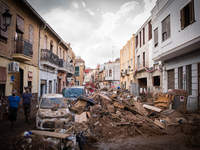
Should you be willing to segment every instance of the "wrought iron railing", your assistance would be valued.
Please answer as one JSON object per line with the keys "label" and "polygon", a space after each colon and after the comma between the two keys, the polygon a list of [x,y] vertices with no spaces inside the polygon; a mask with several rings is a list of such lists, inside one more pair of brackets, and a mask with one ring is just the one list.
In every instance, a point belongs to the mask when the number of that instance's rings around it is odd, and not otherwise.
{"label": "wrought iron railing", "polygon": [[50,51],[46,49],[41,49],[41,61],[46,61],[58,66],[59,64],[59,57],[57,55]]}
{"label": "wrought iron railing", "polygon": [[29,57],[32,57],[33,55],[33,47],[32,43],[31,43],[28,41],[22,38],[20,39],[16,39],[15,42],[15,49],[14,53],[23,54]]}

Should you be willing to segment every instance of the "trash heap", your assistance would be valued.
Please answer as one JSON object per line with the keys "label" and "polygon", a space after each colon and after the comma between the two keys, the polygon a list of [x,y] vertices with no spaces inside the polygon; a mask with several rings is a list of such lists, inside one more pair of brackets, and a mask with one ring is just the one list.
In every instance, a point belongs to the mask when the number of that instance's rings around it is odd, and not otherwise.
{"label": "trash heap", "polygon": [[[176,133],[178,129],[177,126],[187,124],[189,119],[183,114],[176,111],[172,109],[169,109],[169,105],[172,100],[171,98],[162,98],[162,96],[154,97],[149,97],[144,100],[140,97],[135,97],[128,92],[125,91],[125,89],[112,89],[104,88],[96,91],[86,96],[79,96],[76,100],[71,103],[70,111],[71,113],[70,117],[72,117],[74,121],[68,122],[62,122],[58,120],[55,124],[55,132],[32,130],[30,131],[32,135],[28,134],[28,139],[26,136],[18,138],[20,139],[14,144],[23,149],[28,145],[29,149],[34,149],[34,145],[39,145],[43,149],[75,149],[78,147],[82,150],[86,142],[93,142],[103,140],[105,140],[116,137],[125,137],[141,135],[148,135],[150,136],[155,135],[172,134]],[[199,115],[196,116],[197,120],[200,119]],[[26,144],[23,144],[22,140],[26,141]],[[175,131],[173,127],[177,127]],[[156,107],[155,105],[160,106]]]}

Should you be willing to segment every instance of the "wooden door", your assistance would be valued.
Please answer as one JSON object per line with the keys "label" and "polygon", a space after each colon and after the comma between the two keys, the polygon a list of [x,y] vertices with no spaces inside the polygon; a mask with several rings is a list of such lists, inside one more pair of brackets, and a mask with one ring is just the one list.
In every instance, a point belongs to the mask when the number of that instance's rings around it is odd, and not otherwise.
{"label": "wooden door", "polygon": [[174,84],[175,86],[174,81],[174,69],[166,71],[168,72],[168,89],[174,89]]}

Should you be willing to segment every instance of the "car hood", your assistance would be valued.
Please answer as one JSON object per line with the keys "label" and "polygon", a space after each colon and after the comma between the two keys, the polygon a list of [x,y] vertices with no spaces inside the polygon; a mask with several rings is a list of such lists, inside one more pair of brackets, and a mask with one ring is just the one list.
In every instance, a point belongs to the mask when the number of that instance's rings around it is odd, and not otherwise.
{"label": "car hood", "polygon": [[60,118],[64,117],[70,113],[69,109],[67,108],[59,108],[55,110],[49,109],[39,109],[39,115],[44,117],[47,118]]}

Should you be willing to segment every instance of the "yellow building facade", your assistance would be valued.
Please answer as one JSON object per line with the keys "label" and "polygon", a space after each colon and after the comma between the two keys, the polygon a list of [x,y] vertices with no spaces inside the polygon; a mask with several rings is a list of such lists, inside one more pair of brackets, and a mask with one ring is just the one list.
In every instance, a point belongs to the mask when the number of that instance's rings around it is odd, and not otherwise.
{"label": "yellow building facade", "polygon": [[122,50],[120,50],[120,67],[121,73],[120,78],[121,88],[126,88],[128,90],[130,89],[130,85],[135,82],[133,75],[133,71],[135,70],[135,44],[134,33],[133,35],[129,41],[128,40],[125,46],[124,45]]}

